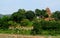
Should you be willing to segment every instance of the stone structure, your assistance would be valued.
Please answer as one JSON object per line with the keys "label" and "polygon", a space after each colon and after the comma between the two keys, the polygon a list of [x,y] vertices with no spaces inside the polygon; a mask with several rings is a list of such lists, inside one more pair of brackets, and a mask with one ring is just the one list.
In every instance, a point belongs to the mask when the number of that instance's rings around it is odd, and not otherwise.
{"label": "stone structure", "polygon": [[48,8],[46,8],[46,13],[48,14],[48,18],[45,18],[46,21],[53,20],[55,19],[53,18],[51,18],[51,16],[52,14],[50,9]]}
{"label": "stone structure", "polygon": [[52,13],[51,15],[51,12],[49,8],[46,8],[46,11],[48,15],[48,17],[51,17]]}

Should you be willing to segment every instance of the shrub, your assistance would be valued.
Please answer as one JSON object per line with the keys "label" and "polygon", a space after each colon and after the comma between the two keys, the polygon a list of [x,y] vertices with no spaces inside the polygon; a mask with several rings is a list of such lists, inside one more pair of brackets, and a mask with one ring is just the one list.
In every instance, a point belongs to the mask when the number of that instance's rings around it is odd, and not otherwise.
{"label": "shrub", "polygon": [[[34,27],[32,31],[32,34],[38,34],[36,35],[41,34],[47,34],[51,35],[60,34],[60,23],[56,21],[46,21],[40,20],[42,21],[36,22],[33,23],[33,27]],[[47,33],[44,32],[47,31]]]}
{"label": "shrub", "polygon": [[22,25],[20,26],[32,26],[33,22],[32,22],[27,19],[23,19],[25,20],[22,20],[20,24]]}
{"label": "shrub", "polygon": [[13,27],[10,29],[14,28],[13,29],[21,27],[20,26],[20,24],[13,21],[8,21],[8,23],[9,27]]}

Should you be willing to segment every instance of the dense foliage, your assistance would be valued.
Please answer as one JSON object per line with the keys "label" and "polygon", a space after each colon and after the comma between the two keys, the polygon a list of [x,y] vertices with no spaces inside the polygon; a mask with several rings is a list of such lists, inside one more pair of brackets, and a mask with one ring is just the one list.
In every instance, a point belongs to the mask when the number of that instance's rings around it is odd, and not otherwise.
{"label": "dense foliage", "polygon": [[53,35],[60,34],[60,22],[56,21],[46,21],[42,20],[38,22],[35,22],[33,23],[34,27],[32,31],[32,33],[36,35],[37,33],[37,35],[40,34],[38,35],[43,34],[43,35],[46,34]]}
{"label": "dense foliage", "polygon": [[[17,12],[14,12],[12,15],[8,16],[5,15],[4,16],[0,18],[0,29],[3,29],[3,30],[11,30],[11,31],[13,30],[14,32],[13,33],[15,32],[15,33],[20,33],[20,34],[23,33],[23,34],[28,32],[28,34],[40,35],[40,34],[45,35],[46,34],[46,35],[57,35],[57,34],[60,34],[60,11],[57,11],[52,13],[51,17],[50,18],[54,18],[54,20],[49,20],[49,21],[45,20],[45,18],[49,18],[47,13],[46,10],[43,9],[43,10],[40,10],[40,9],[35,9],[35,11],[29,10],[27,11],[23,9],[19,9]],[[33,29],[29,29],[27,28],[27,29],[24,28],[24,29],[22,29],[23,27],[33,27]],[[22,29],[22,30],[21,30]],[[28,29],[28,30],[27,29]]]}

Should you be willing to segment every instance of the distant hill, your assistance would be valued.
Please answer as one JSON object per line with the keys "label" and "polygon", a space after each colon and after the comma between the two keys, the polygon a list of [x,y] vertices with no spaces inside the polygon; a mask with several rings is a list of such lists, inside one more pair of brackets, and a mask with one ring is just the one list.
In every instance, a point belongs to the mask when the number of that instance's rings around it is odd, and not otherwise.
{"label": "distant hill", "polygon": [[0,18],[4,16],[11,16],[11,14],[8,14],[4,15],[0,14]]}
{"label": "distant hill", "polygon": [[11,14],[7,14],[4,16],[11,16]]}
{"label": "distant hill", "polygon": [[1,15],[0,13],[0,18],[3,17],[2,13]]}

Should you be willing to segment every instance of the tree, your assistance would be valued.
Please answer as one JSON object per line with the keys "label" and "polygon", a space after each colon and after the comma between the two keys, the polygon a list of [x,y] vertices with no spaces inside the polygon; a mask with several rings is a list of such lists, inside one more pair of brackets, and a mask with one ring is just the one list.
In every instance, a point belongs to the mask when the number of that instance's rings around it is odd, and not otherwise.
{"label": "tree", "polygon": [[25,15],[27,19],[32,20],[34,19],[35,15],[36,14],[32,11],[30,10],[26,12]]}
{"label": "tree", "polygon": [[35,9],[35,12],[37,16],[41,16],[42,14],[41,15],[41,10],[37,9]]}
{"label": "tree", "polygon": [[36,9],[35,12],[38,17],[43,18],[47,18],[48,17],[48,13],[47,15],[46,10],[42,9],[43,10]]}
{"label": "tree", "polygon": [[17,13],[24,14],[27,12],[23,9],[19,9]]}
{"label": "tree", "polygon": [[8,16],[3,16],[1,19],[1,20],[6,22],[10,20],[10,17]]}
{"label": "tree", "polygon": [[4,29],[8,29],[9,28],[8,21],[11,19],[7,16],[2,16],[4,17],[0,18],[0,28]]}
{"label": "tree", "polygon": [[[60,34],[60,22],[57,21],[45,21],[45,20],[40,20],[40,21],[37,21],[33,23],[33,30],[32,30],[32,34],[37,34],[38,35],[38,34],[49,34],[49,35],[56,35],[56,34]],[[47,31],[45,32],[45,31]],[[47,33],[46,33],[47,32]]]}
{"label": "tree", "polygon": [[29,26],[28,27],[32,26],[33,22],[32,22],[27,19],[23,19],[20,24],[22,25],[20,26],[27,26],[25,27]]}
{"label": "tree", "polygon": [[55,20],[60,20],[60,11],[55,11],[52,15],[53,18],[55,18]]}
{"label": "tree", "polygon": [[49,17],[48,16],[47,12],[45,11],[47,10],[42,9],[42,16],[45,18]]}
{"label": "tree", "polygon": [[40,22],[42,21],[40,19],[38,22],[38,19],[34,21],[33,24],[32,34],[34,35],[41,34],[42,30],[42,26]]}
{"label": "tree", "polygon": [[25,10],[23,9],[19,9],[18,11],[13,13],[11,17],[13,21],[20,22],[21,20],[26,18],[25,15]]}

